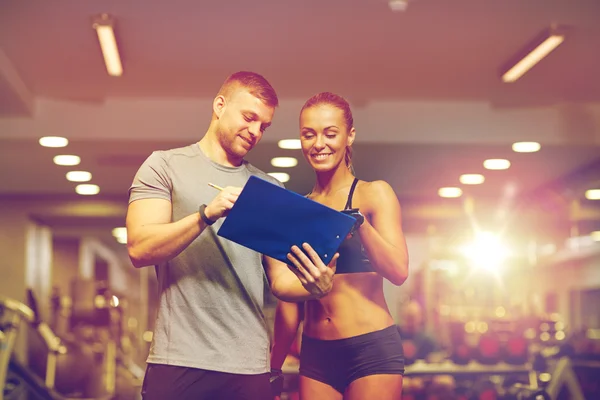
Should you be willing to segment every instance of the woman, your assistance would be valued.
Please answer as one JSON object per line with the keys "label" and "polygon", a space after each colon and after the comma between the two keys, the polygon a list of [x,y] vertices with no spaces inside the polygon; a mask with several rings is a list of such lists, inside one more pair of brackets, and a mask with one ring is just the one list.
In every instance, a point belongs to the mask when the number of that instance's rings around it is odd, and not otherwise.
{"label": "woman", "polygon": [[[365,182],[354,177],[351,161],[352,147],[356,134],[349,104],[340,96],[330,93],[320,93],[309,99],[302,108],[300,115],[300,135],[303,154],[316,173],[316,182],[308,198],[338,210],[358,209],[356,227],[340,247],[332,292],[320,299],[297,304],[279,302],[275,322],[275,338],[271,361],[272,367],[276,371],[280,368],[302,318],[304,319],[300,358],[300,399],[400,399],[404,364],[399,333],[386,305],[383,292],[383,278],[399,286],[406,280],[408,272],[408,258],[405,239],[402,232],[400,206],[392,187],[384,181]],[[303,268],[294,257],[289,256],[291,267]]]}

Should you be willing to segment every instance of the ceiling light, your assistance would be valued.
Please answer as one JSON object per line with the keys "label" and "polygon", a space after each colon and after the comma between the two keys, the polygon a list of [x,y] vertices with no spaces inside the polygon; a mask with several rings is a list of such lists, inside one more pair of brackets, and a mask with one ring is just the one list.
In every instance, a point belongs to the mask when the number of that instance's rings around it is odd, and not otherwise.
{"label": "ceiling light", "polygon": [[600,189],[590,189],[585,192],[585,197],[589,200],[600,200]]}
{"label": "ceiling light", "polygon": [[102,14],[94,19],[92,27],[96,30],[98,38],[108,74],[112,76],[121,76],[123,72],[121,61],[119,54],[114,32],[114,21],[108,14]]}
{"label": "ceiling light", "polygon": [[402,11],[406,11],[408,4],[410,0],[389,0],[388,3],[390,10],[394,11],[395,12]]}
{"label": "ceiling light", "polygon": [[117,227],[112,230],[112,234],[115,239],[116,239],[118,243],[125,244],[127,243],[127,232],[126,227]]}
{"label": "ceiling light", "polygon": [[290,179],[290,175],[286,173],[278,172],[272,172],[267,174],[273,177],[283,183],[288,182]]}
{"label": "ceiling light", "polygon": [[469,185],[473,185],[482,184],[485,180],[484,176],[480,174],[464,174],[460,176],[459,180],[461,184]]}
{"label": "ceiling light", "polygon": [[503,159],[487,159],[489,160],[485,160],[483,164],[484,168],[491,170],[505,170],[509,168],[511,164],[509,160]]}
{"label": "ceiling light", "polygon": [[39,139],[39,144],[44,147],[48,147],[57,148],[64,147],[68,145],[68,139],[67,139],[63,137],[51,136],[47,136]]}
{"label": "ceiling light", "polygon": [[114,237],[122,236],[126,236],[127,232],[126,227],[119,227],[112,229],[112,231],[111,232]]}
{"label": "ceiling light", "polygon": [[58,155],[53,158],[54,163],[58,165],[67,166],[71,166],[78,165],[80,162],[80,157],[75,155]]}
{"label": "ceiling light", "polygon": [[508,83],[515,82],[535,65],[538,63],[563,42],[565,38],[564,32],[560,32],[555,28],[544,32],[528,45],[526,50],[522,52],[527,54],[522,57],[519,56],[520,60],[512,65],[510,68],[505,68],[502,77],[503,82]]}
{"label": "ceiling light", "polygon": [[457,198],[461,196],[463,191],[459,188],[455,187],[443,187],[438,190],[438,194],[440,197],[447,198]]}
{"label": "ceiling light", "polygon": [[301,143],[299,139],[282,139],[284,140],[279,140],[278,145],[279,148],[284,149],[300,149],[301,147]]}
{"label": "ceiling light", "polygon": [[89,172],[85,171],[68,171],[66,175],[67,180],[74,182],[86,182],[91,180],[92,176],[93,175]]}
{"label": "ceiling light", "polygon": [[527,153],[536,152],[540,150],[541,146],[539,143],[535,142],[517,142],[512,145],[512,150],[516,152],[523,153]]}
{"label": "ceiling light", "polygon": [[276,157],[271,160],[271,165],[275,167],[286,168],[293,167],[297,165],[298,164],[298,160],[296,158],[292,157]]}
{"label": "ceiling light", "polygon": [[75,190],[77,194],[84,195],[95,195],[99,193],[100,189],[98,185],[92,184],[81,184],[76,186]]}

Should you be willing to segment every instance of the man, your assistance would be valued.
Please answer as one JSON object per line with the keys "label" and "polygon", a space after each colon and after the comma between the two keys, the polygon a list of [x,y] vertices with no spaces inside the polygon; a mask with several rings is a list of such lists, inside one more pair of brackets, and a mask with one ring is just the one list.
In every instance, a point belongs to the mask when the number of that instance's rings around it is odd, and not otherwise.
{"label": "man", "polygon": [[[213,102],[212,119],[205,135],[199,142],[182,148],[154,152],[139,169],[131,186],[127,222],[129,255],[135,267],[155,265],[159,286],[159,307],[142,393],[144,399],[271,399],[269,383],[269,344],[268,328],[262,313],[264,281],[263,262],[271,289],[278,298],[289,301],[319,298],[330,291],[335,270],[335,258],[328,267],[316,255],[310,246],[301,244],[311,259],[295,246],[291,249],[296,267],[292,269],[281,263],[217,236],[216,231],[240,194],[241,188],[252,174],[276,183],[274,179],[245,161],[244,157],[260,140],[265,130],[271,123],[278,101],[275,91],[262,76],[251,72],[238,72],[227,78]],[[209,182],[225,188],[220,191],[210,186]]]}

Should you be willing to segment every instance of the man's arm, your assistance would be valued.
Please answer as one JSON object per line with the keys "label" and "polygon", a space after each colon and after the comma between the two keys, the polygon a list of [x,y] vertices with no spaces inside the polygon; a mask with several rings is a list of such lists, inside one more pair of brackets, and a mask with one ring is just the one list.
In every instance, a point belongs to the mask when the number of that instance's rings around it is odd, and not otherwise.
{"label": "man's arm", "polygon": [[198,237],[206,225],[197,212],[175,222],[171,222],[171,215],[172,207],[170,201],[162,199],[142,199],[134,201],[129,205],[126,219],[128,252],[133,265],[137,268],[158,264],[173,258],[186,248],[194,239]]}
{"label": "man's arm", "polygon": [[271,390],[275,400],[279,400],[284,387],[284,380],[282,368],[293,342],[297,335],[300,322],[303,318],[303,307],[304,303],[291,303],[278,301],[275,314],[273,345],[271,351],[271,358],[270,362],[271,368],[271,377],[270,375]]}
{"label": "man's arm", "polygon": [[[178,221],[171,222],[172,206],[170,200],[152,198],[136,200],[130,203],[128,208],[126,222],[128,241],[127,247],[131,261],[136,268],[158,264],[172,259],[190,245],[208,225],[201,217],[198,211]],[[241,188],[227,187],[221,191],[205,209],[205,215],[210,220],[215,221],[228,213],[241,191]]]}

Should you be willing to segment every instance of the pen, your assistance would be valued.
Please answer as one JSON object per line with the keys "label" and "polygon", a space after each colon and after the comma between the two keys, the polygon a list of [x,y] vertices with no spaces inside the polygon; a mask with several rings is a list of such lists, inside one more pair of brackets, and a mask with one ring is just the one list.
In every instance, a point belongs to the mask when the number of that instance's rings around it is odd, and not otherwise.
{"label": "pen", "polygon": [[223,189],[223,188],[219,186],[209,182],[208,184],[209,186],[214,188],[220,191],[224,190]]}

